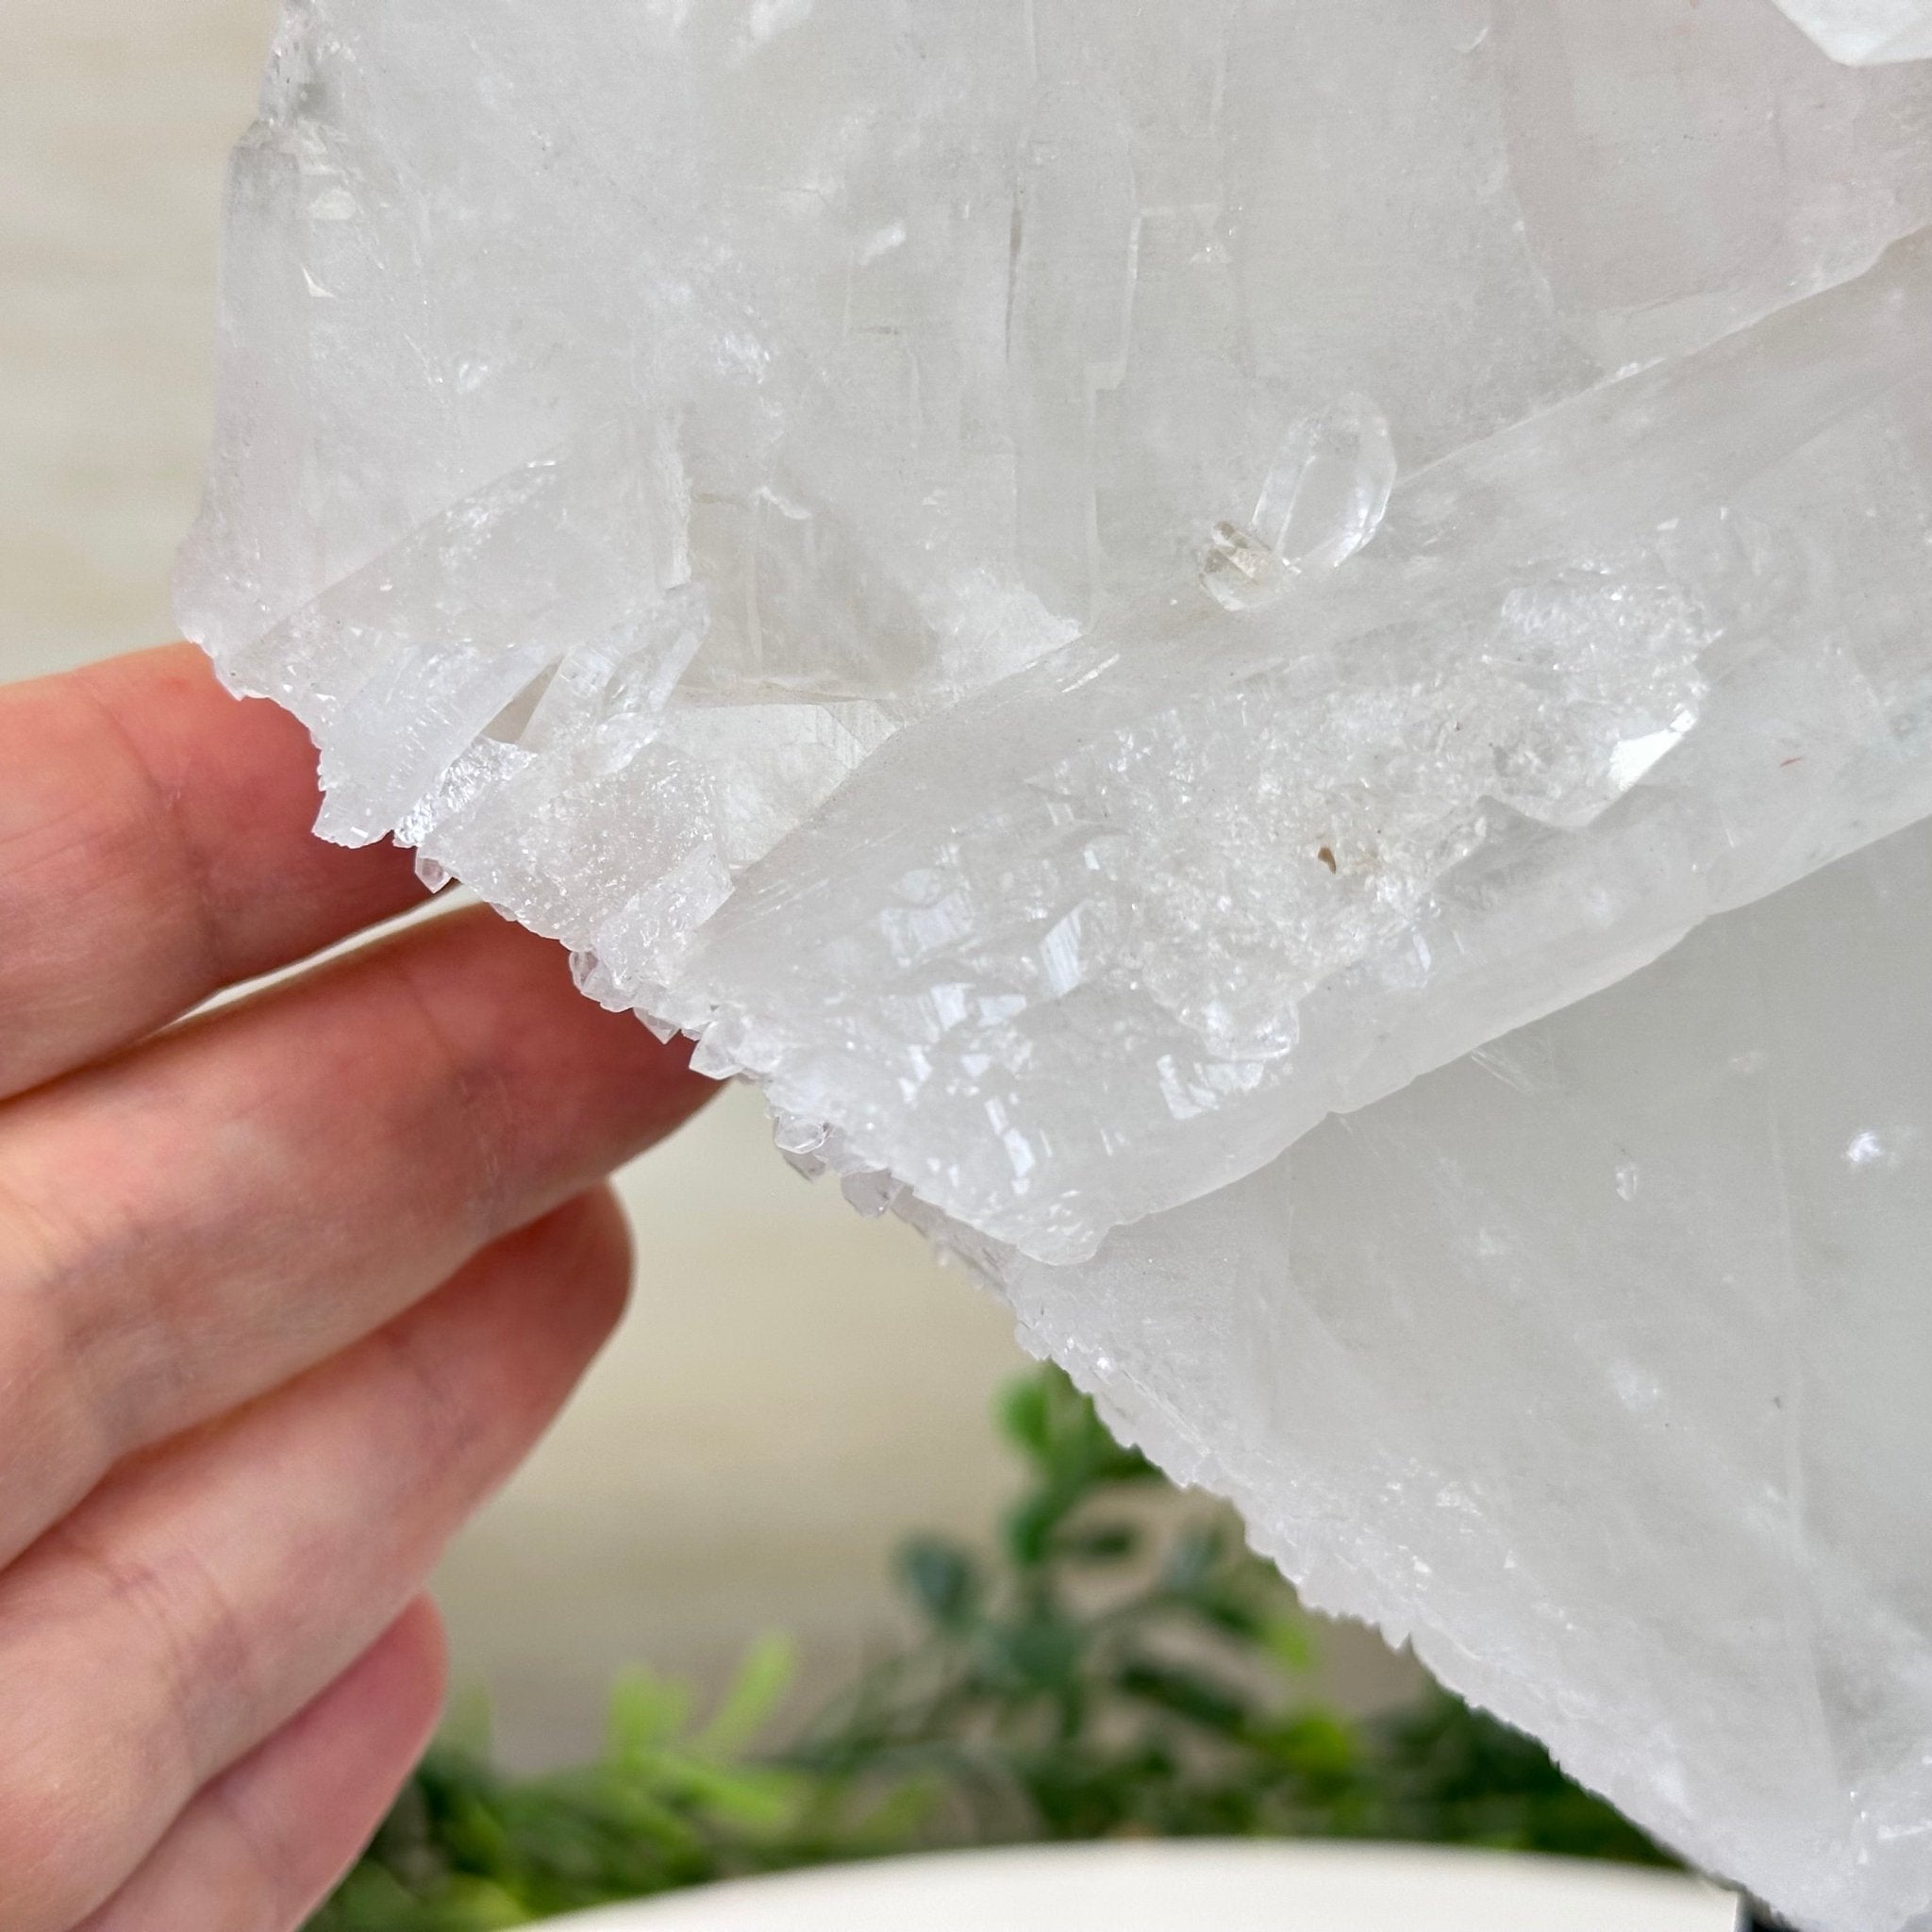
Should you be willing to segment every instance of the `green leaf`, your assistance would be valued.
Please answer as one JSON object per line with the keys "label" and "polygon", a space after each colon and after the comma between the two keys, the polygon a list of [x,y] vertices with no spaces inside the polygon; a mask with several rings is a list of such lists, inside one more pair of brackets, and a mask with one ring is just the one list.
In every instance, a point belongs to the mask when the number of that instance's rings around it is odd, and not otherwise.
{"label": "green leaf", "polygon": [[503,1932],[535,1923],[537,1916],[499,1886],[481,1880],[458,1880],[445,1902],[452,1932]]}
{"label": "green leaf", "polygon": [[1064,1690],[1072,1685],[1083,1652],[1082,1633],[1076,1624],[1054,1613],[1034,1616],[993,1632],[989,1646],[996,1668],[1009,1686],[1025,1693],[1050,1693]]}
{"label": "green leaf", "polygon": [[971,1621],[979,1604],[982,1587],[977,1566],[968,1553],[941,1539],[925,1538],[909,1541],[899,1554],[901,1575],[918,1606],[931,1621],[942,1628],[956,1629]]}
{"label": "green leaf", "polygon": [[669,1758],[662,1769],[667,1794],[727,1822],[763,1833],[779,1829],[798,1809],[805,1790],[801,1780],[792,1774],[760,1767],[724,1768],[680,1753]]}
{"label": "green leaf", "polygon": [[691,1748],[700,1755],[716,1758],[731,1757],[745,1750],[773,1716],[795,1677],[797,1658],[794,1643],[783,1634],[771,1633],[758,1640],[741,1662],[730,1688],[705,1727],[692,1740]]}
{"label": "green leaf", "polygon": [[1235,1737],[1249,1729],[1250,1716],[1247,1699],[1238,1687],[1215,1679],[1203,1671],[1141,1657],[1122,1667],[1115,1681],[1125,1694],[1155,1705],[1207,1729]]}
{"label": "green leaf", "polygon": [[1261,1739],[1267,1750],[1304,1775],[1333,1779],[1353,1773],[1362,1758],[1358,1740],[1345,1722],[1327,1712],[1310,1710],[1269,1729]]}
{"label": "green leaf", "polygon": [[1045,1371],[1009,1384],[998,1398],[998,1415],[1001,1428],[1008,1441],[1030,1458],[1045,1464],[1051,1454],[1051,1424],[1049,1411],[1052,1372]]}
{"label": "green leaf", "polygon": [[1004,1544],[1008,1560],[1021,1572],[1033,1571],[1048,1559],[1056,1531],[1074,1505],[1072,1500],[1050,1489],[1025,1497],[1008,1513],[1004,1527]]}
{"label": "green leaf", "polygon": [[1314,1642],[1305,1620],[1298,1613],[1280,1615],[1263,1620],[1257,1632],[1264,1651],[1288,1674],[1304,1674],[1313,1670],[1317,1661]]}
{"label": "green leaf", "polygon": [[615,1765],[633,1764],[677,1739],[688,1722],[691,1702],[689,1689],[640,1667],[621,1675],[611,1694],[607,1720],[608,1757]]}

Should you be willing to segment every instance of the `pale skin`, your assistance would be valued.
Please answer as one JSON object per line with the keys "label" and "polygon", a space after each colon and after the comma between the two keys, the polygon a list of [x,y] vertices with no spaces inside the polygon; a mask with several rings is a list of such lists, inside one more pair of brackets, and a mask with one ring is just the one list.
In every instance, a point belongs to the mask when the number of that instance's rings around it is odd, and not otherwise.
{"label": "pale skin", "polygon": [[227,698],[192,649],[176,647],[0,691],[0,1928],[22,1932],[280,1932],[300,1924],[368,1837],[434,1726],[445,1688],[442,1634],[423,1586],[447,1539],[530,1450],[619,1318],[631,1276],[626,1228],[604,1176],[676,1126],[711,1091],[633,1019],[605,1013],[574,991],[561,950],[477,909],[437,918],[190,1020],[211,995],[298,962],[420,902],[408,858],[388,847],[345,853],[314,841],[315,758],[301,728],[272,706]]}

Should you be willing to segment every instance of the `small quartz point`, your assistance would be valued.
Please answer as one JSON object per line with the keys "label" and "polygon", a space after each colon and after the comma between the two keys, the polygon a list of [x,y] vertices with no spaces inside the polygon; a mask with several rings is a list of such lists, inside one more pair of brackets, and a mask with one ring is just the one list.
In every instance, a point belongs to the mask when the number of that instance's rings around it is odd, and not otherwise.
{"label": "small quartz point", "polygon": [[1245,527],[1219,525],[1203,582],[1224,608],[1234,610],[1257,608],[1278,595],[1294,575],[1337,570],[1373,539],[1386,515],[1398,469],[1388,420],[1370,400],[1352,396],[1318,416],[1297,420],[1277,452],[1253,516]]}
{"label": "small quartz point", "polygon": [[288,0],[261,105],[230,175],[215,462],[179,577],[181,616],[234,690],[278,698],[320,742],[327,838],[415,846],[425,883],[453,879],[569,948],[585,995],[695,1041],[699,1066],[764,1087],[784,1157],[973,1266],[1168,1470],[1225,1493],[1314,1602],[1373,1619],[1685,1854],[1812,1932],[1932,1929],[1932,0]]}

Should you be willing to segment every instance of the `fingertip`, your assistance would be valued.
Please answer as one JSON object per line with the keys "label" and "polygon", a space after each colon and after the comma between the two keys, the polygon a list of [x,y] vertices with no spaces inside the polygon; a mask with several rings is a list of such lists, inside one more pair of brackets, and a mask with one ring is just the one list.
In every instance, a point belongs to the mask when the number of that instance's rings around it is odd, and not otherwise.
{"label": "fingertip", "polygon": [[527,1231],[558,1291],[578,1310],[582,1333],[591,1354],[600,1349],[622,1322],[631,1297],[635,1265],[634,1243],[628,1217],[615,1190],[608,1182],[578,1195]]}
{"label": "fingertip", "polygon": [[356,1739],[358,1755],[375,1772],[360,1793],[352,1788],[341,1793],[347,1807],[359,1801],[373,1811],[384,1807],[428,1745],[441,1718],[448,1693],[449,1652],[445,1623],[435,1602],[425,1593],[415,1597],[353,1665],[281,1734],[292,1749],[301,1742],[307,1727],[321,1735]]}
{"label": "fingertip", "polygon": [[365,1661],[372,1661],[376,1678],[371,1689],[372,1703],[391,1697],[393,1706],[414,1715],[417,1739],[410,1761],[426,1746],[446,1704],[449,1683],[449,1642],[446,1624],[437,1604],[426,1592],[413,1600],[372,1648]]}

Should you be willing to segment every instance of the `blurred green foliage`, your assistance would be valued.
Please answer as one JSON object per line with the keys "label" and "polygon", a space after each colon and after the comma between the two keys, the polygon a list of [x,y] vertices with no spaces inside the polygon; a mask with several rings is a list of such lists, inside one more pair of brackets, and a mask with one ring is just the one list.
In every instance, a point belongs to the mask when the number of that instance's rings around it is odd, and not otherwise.
{"label": "blurred green foliage", "polygon": [[312,1924],[316,1932],[492,1932],[570,1910],[763,1872],[942,1845],[1160,1836],[1279,1836],[1409,1840],[1665,1864],[1667,1857],[1611,1808],[1568,1781],[1537,1744],[1439,1690],[1382,1717],[1349,1722],[1312,1701],[1309,1625],[1276,1571],[1246,1550],[1231,1519],[1181,1505],[1145,1458],[1119,1445],[1064,1375],[1042,1369],[1007,1392],[1001,1421],[1029,1476],[990,1553],[922,1537],[901,1551],[899,1575],[924,1633],[841,1694],[778,1749],[758,1745],[791,1683],[790,1650],[775,1640],[755,1648],[721,1706],[698,1721],[682,1688],[641,1671],[617,1687],[605,1754],[592,1765],[536,1779],[511,1778],[491,1768],[485,1740],[453,1734],[430,1751],[361,1862]]}

